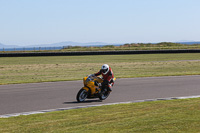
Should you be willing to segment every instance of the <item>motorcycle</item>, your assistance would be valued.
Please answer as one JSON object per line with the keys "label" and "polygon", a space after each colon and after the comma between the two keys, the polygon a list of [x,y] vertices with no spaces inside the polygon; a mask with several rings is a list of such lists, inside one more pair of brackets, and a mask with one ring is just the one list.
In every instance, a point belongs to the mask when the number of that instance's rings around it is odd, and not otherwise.
{"label": "motorcycle", "polygon": [[[103,81],[104,80],[100,77],[95,76],[91,74],[92,75],[89,75],[83,78],[83,81],[84,87],[81,88],[78,93],[76,97],[77,101],[80,102],[84,102],[87,97],[89,99],[94,98],[99,98],[100,100],[104,100],[110,95],[110,91],[108,91],[107,87],[106,87],[102,89],[101,84]],[[110,83],[112,84],[116,79],[115,77],[114,79],[112,79]]]}

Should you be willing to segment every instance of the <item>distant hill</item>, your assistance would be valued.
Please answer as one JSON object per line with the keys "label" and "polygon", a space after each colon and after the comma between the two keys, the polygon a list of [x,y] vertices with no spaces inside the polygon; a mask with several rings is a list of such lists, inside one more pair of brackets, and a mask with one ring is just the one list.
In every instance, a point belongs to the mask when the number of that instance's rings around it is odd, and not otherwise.
{"label": "distant hill", "polygon": [[[4,48],[22,48],[27,47],[25,48],[41,47],[56,47],[71,46],[95,46],[100,47],[108,45],[114,45],[116,46],[123,45],[123,43],[119,44],[121,43],[112,43],[96,42],[81,43],[77,42],[67,41],[66,42],[62,42],[49,44],[45,44],[33,45],[23,46],[11,45],[7,45],[0,43],[0,47],[1,49]],[[200,44],[200,42],[190,41],[192,42],[187,41],[189,42],[174,42],[172,43],[177,43],[190,45],[195,44]],[[157,43],[153,43],[151,44],[155,44]]]}
{"label": "distant hill", "polygon": [[0,44],[0,48],[20,48],[27,47],[25,48],[38,47],[55,47],[70,46],[98,46],[102,47],[100,46],[111,45],[122,45],[124,44],[114,43],[109,43],[99,42],[95,42],[81,43],[77,42],[65,41],[67,42],[62,42],[49,44],[45,44],[31,45],[24,46],[10,45],[5,45],[1,43]]}
{"label": "distant hill", "polygon": [[196,41],[192,42],[177,42],[175,43],[186,44],[190,45],[195,44],[200,44],[200,42],[194,42]]}
{"label": "distant hill", "polygon": [[0,48],[18,48],[20,46],[14,45],[7,45],[0,43]]}
{"label": "distant hill", "polygon": [[33,45],[28,47],[52,47],[67,46],[98,46],[113,45],[124,45],[122,44],[114,43],[110,43],[98,42],[94,42],[82,43],[76,42],[66,41],[68,42],[63,42],[48,44]]}

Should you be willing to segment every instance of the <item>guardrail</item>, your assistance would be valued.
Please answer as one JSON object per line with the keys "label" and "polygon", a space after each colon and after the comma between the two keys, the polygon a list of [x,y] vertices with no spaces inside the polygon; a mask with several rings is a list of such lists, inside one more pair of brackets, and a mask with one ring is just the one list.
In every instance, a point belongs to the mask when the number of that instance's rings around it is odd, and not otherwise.
{"label": "guardrail", "polygon": [[74,52],[40,52],[24,53],[0,53],[0,57],[20,57],[37,56],[73,56],[90,55],[114,55],[131,54],[154,54],[171,53],[200,53],[200,52],[199,48],[198,50],[138,50],[122,51],[90,51]]}

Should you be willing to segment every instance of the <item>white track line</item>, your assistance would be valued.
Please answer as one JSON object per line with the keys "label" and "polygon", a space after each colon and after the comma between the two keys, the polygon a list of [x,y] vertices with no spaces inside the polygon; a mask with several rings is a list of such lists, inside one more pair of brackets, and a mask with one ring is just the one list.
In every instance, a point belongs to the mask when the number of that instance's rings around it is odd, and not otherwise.
{"label": "white track line", "polygon": [[125,102],[109,103],[104,104],[92,105],[81,106],[71,107],[65,108],[61,108],[46,110],[34,111],[30,112],[26,112],[18,113],[10,114],[0,115],[0,118],[7,118],[17,116],[24,115],[39,114],[48,112],[61,111],[73,109],[86,108],[90,107],[94,107],[106,105],[124,104],[131,103],[143,102],[152,101],[170,100],[179,99],[197,98],[200,98],[200,95],[196,95],[198,96],[191,96],[177,97],[161,98],[154,99],[138,100]]}

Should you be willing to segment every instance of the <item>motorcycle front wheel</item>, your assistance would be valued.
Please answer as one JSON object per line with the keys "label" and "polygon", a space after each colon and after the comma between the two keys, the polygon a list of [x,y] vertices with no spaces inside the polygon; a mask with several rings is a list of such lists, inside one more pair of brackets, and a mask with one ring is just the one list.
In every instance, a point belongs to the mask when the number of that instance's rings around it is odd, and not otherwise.
{"label": "motorcycle front wheel", "polygon": [[86,97],[87,99],[88,93],[85,89],[80,89],[80,90],[77,95],[76,98],[78,102],[82,102],[85,101]]}

